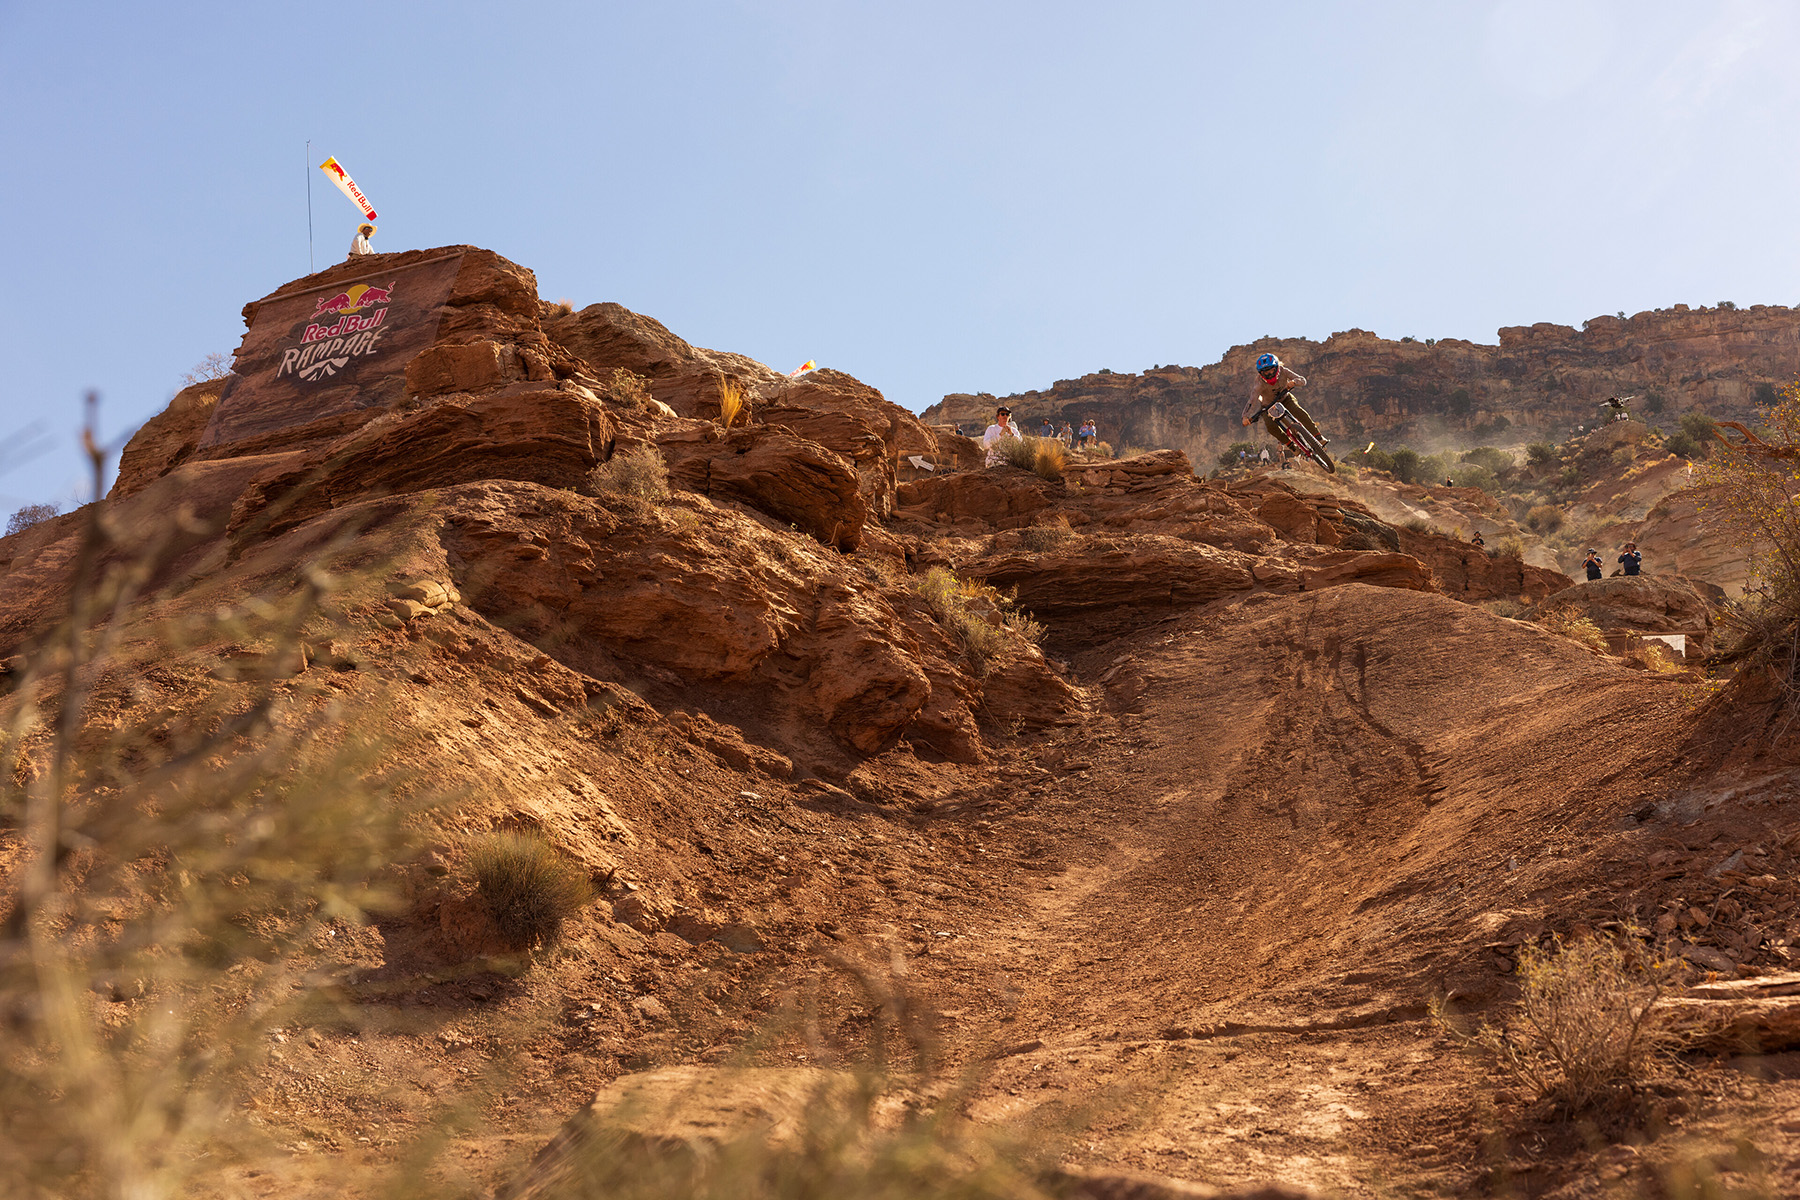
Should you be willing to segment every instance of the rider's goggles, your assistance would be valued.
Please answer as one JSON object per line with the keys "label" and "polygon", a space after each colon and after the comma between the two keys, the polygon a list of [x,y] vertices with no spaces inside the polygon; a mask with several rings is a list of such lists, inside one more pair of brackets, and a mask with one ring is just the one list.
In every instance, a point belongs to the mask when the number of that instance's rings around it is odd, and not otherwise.
{"label": "rider's goggles", "polygon": [[1279,368],[1273,368],[1258,372],[1265,381],[1273,382],[1279,377]]}

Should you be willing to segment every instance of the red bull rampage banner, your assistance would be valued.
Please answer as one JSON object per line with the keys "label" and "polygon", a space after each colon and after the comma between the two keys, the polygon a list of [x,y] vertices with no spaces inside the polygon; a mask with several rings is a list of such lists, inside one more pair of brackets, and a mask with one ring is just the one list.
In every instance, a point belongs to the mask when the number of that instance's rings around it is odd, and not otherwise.
{"label": "red bull rampage banner", "polygon": [[410,359],[436,339],[441,311],[461,266],[461,254],[408,262],[409,255],[379,256],[400,261],[355,278],[302,290],[280,292],[254,305],[250,327],[237,353],[234,375],[220,399],[200,445],[211,446],[277,433],[320,421],[320,434],[329,434],[334,420],[363,409],[394,404],[405,397],[404,370]]}

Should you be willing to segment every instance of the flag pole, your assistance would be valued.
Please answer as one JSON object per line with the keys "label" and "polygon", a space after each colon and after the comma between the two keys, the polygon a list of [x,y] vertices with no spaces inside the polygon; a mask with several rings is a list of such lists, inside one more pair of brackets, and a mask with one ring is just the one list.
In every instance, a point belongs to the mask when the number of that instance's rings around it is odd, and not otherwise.
{"label": "flag pole", "polygon": [[307,170],[306,174],[307,188],[308,229],[309,245],[309,275],[314,270],[313,247],[313,230],[311,188],[310,139],[306,142],[306,152]]}

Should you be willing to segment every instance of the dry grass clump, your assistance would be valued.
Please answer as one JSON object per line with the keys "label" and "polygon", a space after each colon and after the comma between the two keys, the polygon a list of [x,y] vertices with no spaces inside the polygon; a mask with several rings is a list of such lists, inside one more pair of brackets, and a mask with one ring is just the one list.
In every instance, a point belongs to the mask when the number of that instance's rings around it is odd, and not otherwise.
{"label": "dry grass clump", "polygon": [[509,945],[518,950],[554,941],[564,921],[579,912],[593,897],[590,881],[579,865],[536,835],[503,832],[483,836],[469,851],[469,868],[477,884],[477,897]]}
{"label": "dry grass clump", "polygon": [[575,311],[575,306],[572,300],[565,297],[558,300],[551,306],[553,316],[565,316],[572,315]]}
{"label": "dry grass clump", "polygon": [[1543,611],[1535,619],[1536,623],[1548,631],[1598,652],[1604,652],[1608,647],[1603,633],[1593,620],[1572,607],[1560,605]]}
{"label": "dry grass clump", "polygon": [[1423,534],[1442,535],[1442,530],[1434,523],[1424,517],[1411,517],[1404,522],[1404,527],[1413,532]]}
{"label": "dry grass clump", "polygon": [[641,408],[647,406],[652,398],[646,377],[639,375],[624,368],[613,368],[603,384],[603,396],[608,400],[625,408]]}
{"label": "dry grass clump", "polygon": [[1560,529],[1564,522],[1564,513],[1554,505],[1542,504],[1530,508],[1526,516],[1526,522],[1529,528],[1540,534],[1551,534]]}
{"label": "dry grass clump", "polygon": [[1039,477],[1049,481],[1060,481],[1071,457],[1068,449],[1059,440],[1052,438],[1029,439],[1033,444],[1034,455],[1031,468]]}
{"label": "dry grass clump", "polygon": [[748,412],[748,400],[744,388],[737,381],[721,377],[719,383],[720,389],[719,404],[720,412],[719,419],[722,427],[729,429]]}
{"label": "dry grass clump", "polygon": [[646,446],[636,450],[618,453],[591,473],[590,482],[597,495],[618,499],[640,517],[670,498],[667,469],[659,451],[654,446]]}
{"label": "dry grass clump", "polygon": [[1017,533],[1020,548],[1032,553],[1042,553],[1054,550],[1077,536],[1066,515],[1060,515],[1052,521],[1020,529]]}
{"label": "dry grass clump", "polygon": [[914,592],[924,599],[938,620],[954,635],[975,674],[984,674],[991,663],[1015,646],[1008,634],[1030,643],[1042,642],[1046,628],[1026,613],[1017,610],[1012,597],[980,582],[960,580],[946,568],[932,567],[914,583]]}
{"label": "dry grass clump", "polygon": [[1497,616],[1505,618],[1518,618],[1528,605],[1516,599],[1501,598],[1480,603],[1480,607]]}
{"label": "dry grass clump", "polygon": [[1686,667],[1684,663],[1677,661],[1671,648],[1660,641],[1646,641],[1637,648],[1636,657],[1648,671],[1661,674],[1686,673]]}
{"label": "dry grass clump", "polygon": [[1458,1029],[1441,1004],[1433,1006],[1437,1023],[1478,1057],[1565,1114],[1589,1110],[1630,1098],[1660,1076],[1674,1047],[1674,1036],[1650,1017],[1665,988],[1665,965],[1651,957],[1637,940],[1590,937],[1565,946],[1559,939],[1550,950],[1528,945],[1520,953],[1517,970],[1522,995],[1514,1013],[1500,1025],[1484,1022],[1470,1032]]}

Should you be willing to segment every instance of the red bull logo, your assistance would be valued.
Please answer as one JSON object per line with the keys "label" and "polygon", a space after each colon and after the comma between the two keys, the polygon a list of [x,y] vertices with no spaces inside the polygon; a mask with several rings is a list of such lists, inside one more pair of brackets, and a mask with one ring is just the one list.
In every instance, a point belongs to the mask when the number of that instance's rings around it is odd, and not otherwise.
{"label": "red bull logo", "polygon": [[[337,315],[339,319],[329,326],[310,322],[302,336],[303,344],[360,333],[378,326],[386,316],[386,306],[392,299],[392,285],[385,287],[358,284],[318,301],[312,315],[314,321],[323,316]],[[373,309],[365,316],[357,316],[366,309]]]}

